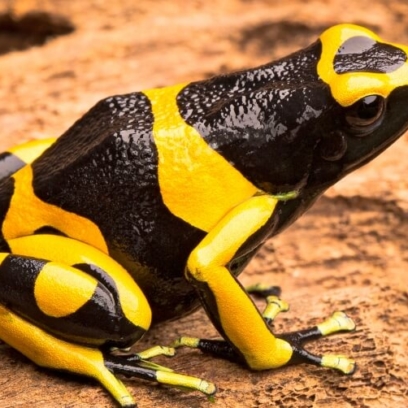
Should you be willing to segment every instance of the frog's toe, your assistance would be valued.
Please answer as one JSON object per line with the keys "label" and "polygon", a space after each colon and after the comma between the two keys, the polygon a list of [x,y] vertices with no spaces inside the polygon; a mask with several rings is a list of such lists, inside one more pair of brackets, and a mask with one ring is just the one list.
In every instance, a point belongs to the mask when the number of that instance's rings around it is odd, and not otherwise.
{"label": "frog's toe", "polygon": [[172,342],[170,346],[170,347],[177,348],[182,347],[195,348],[199,348],[199,346],[201,339],[199,338],[190,337],[182,336],[184,337],[180,337]]}
{"label": "frog's toe", "polygon": [[326,336],[334,333],[346,331],[354,331],[356,327],[355,322],[345,313],[341,311],[338,311],[333,313],[330,317],[323,322],[317,326],[322,335]]}
{"label": "frog's toe", "polygon": [[353,374],[356,370],[357,366],[354,360],[342,355],[324,355],[321,359],[321,366],[331,368],[338,370],[347,375]]}
{"label": "frog's toe", "polygon": [[146,350],[137,353],[137,354],[141,359],[145,360],[161,355],[169,357],[173,357],[175,354],[175,348],[171,347],[160,346],[155,346]]}

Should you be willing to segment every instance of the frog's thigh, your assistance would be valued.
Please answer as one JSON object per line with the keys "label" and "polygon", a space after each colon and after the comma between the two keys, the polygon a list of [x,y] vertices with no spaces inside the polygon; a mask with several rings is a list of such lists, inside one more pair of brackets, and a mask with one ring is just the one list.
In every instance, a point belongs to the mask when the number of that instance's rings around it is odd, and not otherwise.
{"label": "frog's thigh", "polygon": [[62,337],[87,344],[101,344],[107,342],[121,346],[133,344],[150,326],[151,312],[146,299],[140,289],[126,271],[116,262],[100,251],[87,245],[65,237],[49,235],[36,235],[10,240],[9,245],[14,254],[1,254],[0,275],[0,302],[19,314],[27,317],[41,327]]}
{"label": "frog's thigh", "polygon": [[234,209],[212,230],[194,250],[188,259],[187,276],[198,291],[214,323],[224,336],[240,353],[249,366],[255,369],[265,369],[285,365],[292,355],[292,351],[288,344],[275,338],[251,299],[235,278],[231,275],[226,267],[241,246],[254,234],[266,224],[273,214],[277,201],[271,196],[255,196]]}

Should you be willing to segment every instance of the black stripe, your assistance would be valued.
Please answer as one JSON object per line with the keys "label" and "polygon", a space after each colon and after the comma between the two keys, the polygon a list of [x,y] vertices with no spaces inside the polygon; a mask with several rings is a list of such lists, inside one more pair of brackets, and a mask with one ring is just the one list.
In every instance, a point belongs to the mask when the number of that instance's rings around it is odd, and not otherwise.
{"label": "black stripe", "polygon": [[76,268],[84,272],[97,280],[97,281],[102,283],[111,293],[117,305],[118,309],[122,312],[119,295],[118,293],[116,284],[112,277],[101,268],[97,266],[92,264],[82,263],[72,265],[71,267]]}
{"label": "black stripe", "polygon": [[12,255],[8,255],[3,261],[0,266],[0,302],[20,314],[26,316],[34,316],[38,319],[41,314],[36,303],[34,295],[34,290],[35,282],[46,261],[33,258]]}
{"label": "black stripe", "polygon": [[[101,331],[99,336],[106,339],[106,344],[123,347],[131,345],[141,338],[146,330],[136,326],[131,322],[126,319],[121,304],[120,298],[115,281],[101,268],[95,265],[82,263],[73,265],[73,267],[83,271],[94,278],[99,282],[98,287],[93,296],[92,301],[88,302],[75,313],[75,318],[86,322],[87,327],[95,326],[97,331]],[[106,289],[110,297],[109,307],[111,308],[109,315],[105,315],[108,310],[102,310],[101,316],[98,316],[98,312],[94,306],[103,303],[104,292],[102,288]]]}

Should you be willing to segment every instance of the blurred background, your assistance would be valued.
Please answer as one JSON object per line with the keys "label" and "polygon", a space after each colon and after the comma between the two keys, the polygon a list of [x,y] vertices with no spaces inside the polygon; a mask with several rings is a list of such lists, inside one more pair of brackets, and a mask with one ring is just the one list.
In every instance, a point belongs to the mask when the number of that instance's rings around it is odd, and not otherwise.
{"label": "blurred background", "polygon": [[[339,22],[357,23],[373,30],[386,40],[408,44],[408,2],[387,0],[362,0],[355,2],[340,0],[309,1],[301,0],[224,0],[210,1],[120,0],[0,0],[0,148],[4,149],[23,141],[60,135],[100,99],[106,96],[206,78],[217,74],[262,64],[286,55],[315,41],[324,29]],[[343,377],[329,371],[311,367],[294,367],[270,373],[252,373],[235,365],[190,351],[182,351],[171,361],[158,361],[184,372],[217,382],[220,392],[212,405],[204,397],[126,379],[141,408],[156,405],[164,407],[361,407],[408,407],[407,381],[408,301],[406,281],[407,270],[408,144],[405,136],[378,159],[332,188],[311,211],[285,233],[267,244],[241,278],[244,284],[262,281],[282,286],[284,297],[292,303],[291,314],[278,319],[276,330],[290,330],[315,323],[334,310],[341,309],[351,314],[360,325],[356,333],[324,340],[310,348],[352,355],[357,359],[360,369],[353,377]],[[113,402],[103,389],[92,381],[48,372],[35,367],[16,352],[3,345],[0,349],[0,408],[23,407],[110,407]],[[218,336],[202,311],[187,318],[155,329],[136,348],[140,349],[157,343],[166,344],[181,334],[211,337]]]}

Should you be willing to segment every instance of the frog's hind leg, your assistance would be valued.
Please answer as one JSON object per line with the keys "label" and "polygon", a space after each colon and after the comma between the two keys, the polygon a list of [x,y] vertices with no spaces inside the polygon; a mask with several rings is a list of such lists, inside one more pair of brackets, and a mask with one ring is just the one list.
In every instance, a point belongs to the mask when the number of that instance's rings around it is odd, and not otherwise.
{"label": "frog's hind leg", "polygon": [[45,139],[30,141],[9,149],[1,154],[0,152],[0,180],[5,178],[13,174],[21,168],[28,164],[32,163],[37,158],[55,142],[56,138],[48,138],[50,139]]}
{"label": "frog's hind leg", "polygon": [[0,304],[0,338],[8,344],[23,354],[36,364],[40,366],[64,371],[68,371],[94,378],[102,384],[112,395],[121,407],[136,407],[134,400],[126,388],[105,365],[102,353],[99,349],[84,346],[67,342],[63,340],[59,339],[24,319],[12,311]]}
{"label": "frog's hind leg", "polygon": [[158,355],[173,356],[174,349],[157,346],[133,355],[115,355],[112,346],[119,352],[139,339],[149,327],[151,313],[147,300],[136,283],[124,269],[106,254],[84,243],[66,237],[41,234],[8,240],[13,254],[0,253],[0,339],[19,351],[40,366],[72,372],[94,378],[100,382],[123,407],[135,407],[133,399],[115,374],[123,374],[178,387],[199,391],[209,396],[216,392],[215,386],[201,379],[182,375],[147,360]]}
{"label": "frog's hind leg", "polygon": [[102,384],[112,395],[121,407],[132,408],[137,407],[131,395],[124,385],[114,374],[122,374],[173,386],[200,391],[209,396],[213,395],[216,390],[214,385],[200,379],[171,372],[170,370],[163,370],[149,367],[138,355],[125,357],[106,354],[96,348],[71,343],[58,338],[27,321],[0,304],[0,338],[40,366],[71,372],[94,378]]}

